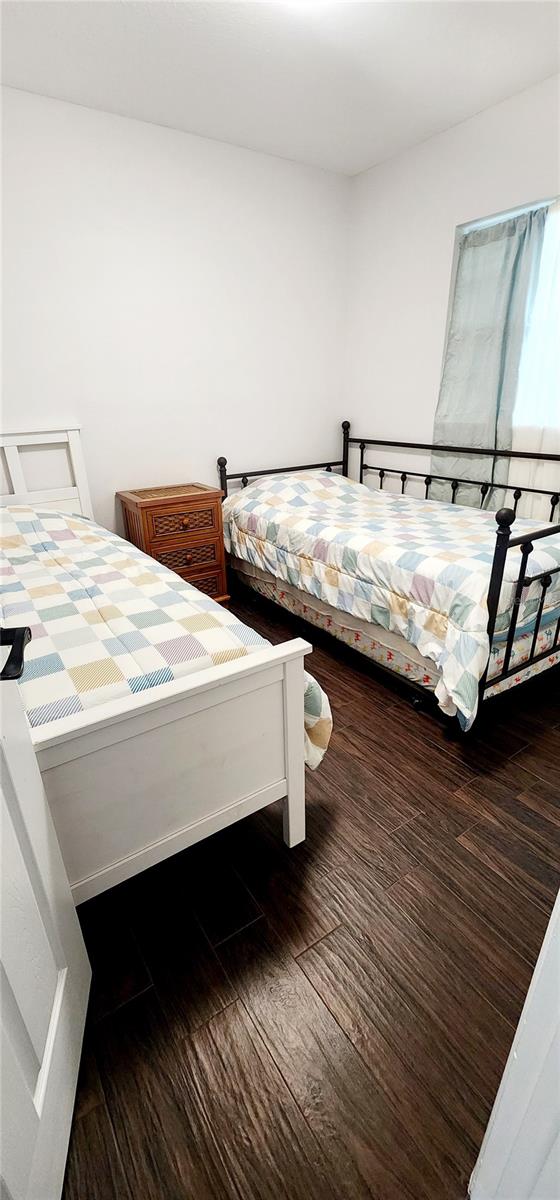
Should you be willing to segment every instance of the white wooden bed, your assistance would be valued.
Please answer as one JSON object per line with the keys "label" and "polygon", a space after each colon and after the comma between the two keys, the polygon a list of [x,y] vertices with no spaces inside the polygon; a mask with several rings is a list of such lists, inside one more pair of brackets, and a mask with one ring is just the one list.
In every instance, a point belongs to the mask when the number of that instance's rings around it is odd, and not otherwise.
{"label": "white wooden bed", "polygon": [[[304,657],[312,647],[300,638],[232,661],[30,730],[76,904],[87,899],[243,817],[279,799],[284,799],[284,839],[292,847],[305,838],[304,729]],[[93,516],[78,428],[34,431],[0,437],[9,489],[0,499],[1,505],[29,504]],[[45,448],[66,447],[73,485],[30,490],[24,481],[25,447]]]}

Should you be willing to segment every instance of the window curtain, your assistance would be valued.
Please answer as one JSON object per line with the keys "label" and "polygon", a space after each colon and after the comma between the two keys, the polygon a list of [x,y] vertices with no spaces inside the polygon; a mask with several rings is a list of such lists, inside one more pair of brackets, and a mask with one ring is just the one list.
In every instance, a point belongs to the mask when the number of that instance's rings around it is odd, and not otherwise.
{"label": "window curtain", "polygon": [[[560,201],[548,208],[539,273],[533,303],[527,315],[513,418],[512,450],[560,454]],[[560,462],[553,463],[511,460],[508,481],[513,487],[527,487],[550,488],[550,492],[560,492]],[[526,492],[519,502],[518,511],[520,515],[545,520],[550,518],[550,500]],[[554,512],[554,523],[560,523],[560,505]]]}
{"label": "window curtain", "polygon": [[[527,316],[535,290],[543,244],[547,207],[542,207],[490,224],[472,229],[461,235],[458,250],[454,294],[449,324],[440,391],[434,427],[434,443],[477,448],[511,449],[518,376]],[[475,454],[462,456],[433,452],[431,473],[462,479],[472,478],[494,484],[508,482],[509,464],[508,459],[496,460]],[[480,505],[480,492],[477,488],[460,486],[456,494],[457,503]],[[504,501],[500,488],[491,487],[486,495],[485,507],[496,508]],[[434,484],[430,492],[435,498],[451,499],[449,484]]]}

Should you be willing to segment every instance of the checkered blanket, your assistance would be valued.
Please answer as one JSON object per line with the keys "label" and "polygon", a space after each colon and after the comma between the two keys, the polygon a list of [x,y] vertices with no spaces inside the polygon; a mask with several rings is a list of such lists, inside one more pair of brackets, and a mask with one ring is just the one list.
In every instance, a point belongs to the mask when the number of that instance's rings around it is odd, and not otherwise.
{"label": "checkered blanket", "polygon": [[[345,612],[400,634],[436,663],[442,675],[435,692],[441,708],[451,715],[457,712],[464,727],[469,728],[476,716],[479,683],[489,656],[487,595],[497,527],[493,513],[371,489],[329,472],[304,472],[261,478],[229,497],[223,505],[226,546],[231,553]],[[519,548],[508,553],[495,638],[506,636],[520,560]],[[538,541],[528,563],[528,575],[560,566],[560,535]],[[533,627],[541,589],[536,583],[525,590],[519,614],[518,633],[528,632]],[[548,592],[542,624],[558,619],[560,611],[560,573]],[[536,529],[534,523],[519,520],[514,527],[517,533]]]}
{"label": "checkered blanket", "polygon": [[[111,700],[148,689],[262,649],[267,642],[227,610],[151,558],[113,534],[82,517],[12,505],[2,511],[0,532],[2,623],[9,626],[29,625],[33,633],[20,686],[28,719],[33,728],[90,709]],[[319,765],[328,744],[332,723],[328,699],[315,680],[307,672],[304,705],[306,761],[313,768]]]}

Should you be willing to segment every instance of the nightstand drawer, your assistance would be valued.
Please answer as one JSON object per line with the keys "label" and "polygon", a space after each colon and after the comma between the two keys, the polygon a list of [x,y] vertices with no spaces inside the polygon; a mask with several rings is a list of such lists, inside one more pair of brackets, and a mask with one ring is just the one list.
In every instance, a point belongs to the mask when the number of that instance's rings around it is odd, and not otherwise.
{"label": "nightstand drawer", "polygon": [[187,581],[200,591],[215,599],[225,596],[225,584],[222,570],[219,569],[215,571],[189,575]]}
{"label": "nightstand drawer", "polygon": [[167,511],[159,509],[147,510],[145,516],[150,541],[159,541],[183,533],[217,533],[219,528],[217,504],[213,503],[202,506],[186,506],[181,511],[176,509]]}
{"label": "nightstand drawer", "polygon": [[221,567],[221,545],[215,540],[194,545],[189,541],[184,544],[178,544],[166,549],[159,547],[154,551],[154,555],[160,562],[171,570],[186,576],[205,568],[206,567]]}

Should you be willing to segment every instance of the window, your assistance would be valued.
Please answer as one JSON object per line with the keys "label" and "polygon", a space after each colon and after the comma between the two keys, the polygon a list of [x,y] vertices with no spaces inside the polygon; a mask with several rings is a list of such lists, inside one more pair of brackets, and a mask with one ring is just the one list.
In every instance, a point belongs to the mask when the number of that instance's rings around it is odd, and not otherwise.
{"label": "window", "polygon": [[535,291],[529,302],[523,338],[516,399],[513,414],[514,427],[538,428],[560,430],[560,201],[548,210],[545,226],[542,249]]}
{"label": "window", "polygon": [[[537,279],[533,297],[528,307],[522,346],[516,398],[513,414],[512,449],[536,452],[560,453],[560,203],[556,203],[548,210]],[[509,481],[518,486],[539,487],[557,490],[560,485],[560,469],[558,463],[511,461]],[[548,507],[540,498],[527,495],[522,500],[519,511],[523,515],[540,517],[546,515]]]}
{"label": "window", "polygon": [[[560,340],[557,333],[560,310],[560,204],[549,202],[462,227],[458,232],[456,266],[438,406],[434,426],[434,442],[467,447],[557,452],[560,435]],[[504,458],[496,460],[471,454],[456,457],[435,452],[432,462],[433,473],[484,480],[497,485],[513,482],[521,487],[558,487],[557,481],[548,479],[556,464],[526,464]],[[461,488],[456,498],[463,503],[478,503],[473,488]],[[504,499],[498,487],[490,488],[487,498],[488,507],[497,507]],[[536,506],[523,502],[528,516],[541,510]]]}

